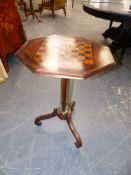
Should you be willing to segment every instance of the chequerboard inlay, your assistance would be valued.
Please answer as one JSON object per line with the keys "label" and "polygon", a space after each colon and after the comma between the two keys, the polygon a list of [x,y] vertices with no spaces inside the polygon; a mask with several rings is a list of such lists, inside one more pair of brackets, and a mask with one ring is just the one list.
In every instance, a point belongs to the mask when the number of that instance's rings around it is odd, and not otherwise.
{"label": "chequerboard inlay", "polygon": [[50,36],[33,39],[24,44],[16,53],[16,54],[20,59],[34,74],[39,75],[57,77],[61,78],[82,79],[86,78],[103,70],[107,68],[108,67],[115,65],[115,62],[110,50],[108,47],[98,43],[89,40],[85,38],[77,37],[69,37],[58,35],[52,35]]}
{"label": "chequerboard inlay", "polygon": [[45,61],[49,59],[53,59],[52,60],[57,56],[59,59],[60,60],[66,60],[66,59],[70,60],[74,59],[82,63],[87,64],[93,64],[92,51],[91,47],[91,43],[89,40],[82,38],[77,38],[72,39],[65,37],[63,41],[63,37],[58,39],[57,41],[56,36],[52,36],[51,38],[47,38],[49,39],[44,41],[44,42],[38,50],[33,59],[37,62],[40,62],[38,63]]}

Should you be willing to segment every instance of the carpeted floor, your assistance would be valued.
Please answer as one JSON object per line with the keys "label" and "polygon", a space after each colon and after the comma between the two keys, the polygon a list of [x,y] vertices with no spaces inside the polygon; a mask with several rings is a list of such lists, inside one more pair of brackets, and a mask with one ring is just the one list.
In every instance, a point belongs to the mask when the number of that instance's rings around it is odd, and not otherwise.
{"label": "carpeted floor", "polygon": [[[85,80],[76,81],[74,90],[73,99],[77,102],[73,117],[76,126],[83,140],[83,147],[77,150],[74,145],[74,139],[66,123],[56,118],[44,121],[41,127],[34,126],[33,121],[38,115],[50,112],[54,106],[57,107],[59,103],[60,80],[56,78],[40,77],[35,76],[14,56],[9,58],[10,69],[8,82],[0,85],[0,175],[131,175],[131,57],[131,50],[128,48],[123,61],[123,65],[119,66],[113,70],[109,70]],[[101,33],[109,26],[109,21],[102,20],[89,15],[83,12],[81,2],[76,0],[74,9],[71,8],[71,2],[68,2],[67,9],[67,16],[65,17],[62,10],[56,12],[56,17],[54,20],[48,11],[43,12],[41,18],[43,22],[39,23],[30,17],[27,21],[23,23],[28,39],[45,36],[53,34],[62,34],[68,36],[80,36],[100,42],[104,42]]]}

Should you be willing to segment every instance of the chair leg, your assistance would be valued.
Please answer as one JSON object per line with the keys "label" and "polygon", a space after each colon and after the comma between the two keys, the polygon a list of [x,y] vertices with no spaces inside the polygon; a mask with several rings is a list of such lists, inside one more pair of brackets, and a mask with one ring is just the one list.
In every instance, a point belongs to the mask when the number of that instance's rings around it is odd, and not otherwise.
{"label": "chair leg", "polygon": [[54,19],[55,16],[54,9],[52,9],[52,15]]}
{"label": "chair leg", "polygon": [[24,1],[22,4],[24,8],[25,17],[26,15],[27,17],[27,12],[26,3]]}
{"label": "chair leg", "polygon": [[64,6],[63,10],[66,17],[66,10]]}
{"label": "chair leg", "polygon": [[40,4],[39,5],[39,11],[41,17],[42,9],[42,8]]}

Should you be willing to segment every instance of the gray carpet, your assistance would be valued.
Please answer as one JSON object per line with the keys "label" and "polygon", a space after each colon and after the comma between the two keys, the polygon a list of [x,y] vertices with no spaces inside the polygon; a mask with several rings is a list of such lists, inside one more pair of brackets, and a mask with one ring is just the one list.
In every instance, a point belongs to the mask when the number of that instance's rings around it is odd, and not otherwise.
{"label": "gray carpet", "polygon": [[[74,145],[74,139],[66,123],[56,118],[44,121],[41,127],[36,126],[32,123],[38,115],[50,112],[53,108],[59,105],[60,80],[56,78],[40,77],[35,76],[14,56],[9,58],[10,69],[8,82],[0,85],[0,175],[131,175],[131,58],[131,50],[127,49],[122,65],[112,70],[105,71],[88,79],[76,81],[74,90],[73,99],[77,102],[73,117],[76,126],[83,140],[83,147],[77,150]],[[67,9],[67,16],[65,17],[62,10],[56,12],[56,17],[54,20],[48,11],[43,12],[41,18],[43,22],[39,23],[30,17],[27,21],[23,23],[28,39],[45,36],[53,34],[62,34],[68,36],[81,36],[99,42],[104,42],[101,33],[109,26],[109,21],[102,20],[89,15],[82,11],[81,3],[76,0],[74,9],[71,8],[71,2],[68,2]]]}

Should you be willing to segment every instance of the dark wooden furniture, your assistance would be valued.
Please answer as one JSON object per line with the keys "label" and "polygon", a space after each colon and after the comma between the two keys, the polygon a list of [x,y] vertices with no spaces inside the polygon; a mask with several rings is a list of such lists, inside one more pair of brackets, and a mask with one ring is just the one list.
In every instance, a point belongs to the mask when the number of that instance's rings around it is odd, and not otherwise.
{"label": "dark wooden furniture", "polygon": [[131,1],[129,0],[123,1],[125,0],[111,0],[105,1],[101,0],[97,1],[89,0],[87,0],[82,2],[84,11],[92,15],[103,19],[110,20],[114,21],[119,22],[131,23],[131,19],[130,8]]}
{"label": "dark wooden furniture", "polygon": [[[79,80],[84,79],[116,64],[108,47],[99,44],[94,42],[90,42],[90,41],[84,38],[74,37],[76,38],[70,38],[62,36],[57,35],[53,35],[45,38],[33,39],[28,42],[21,48],[16,52],[17,57],[35,74],[38,75],[48,76],[61,78],[61,94],[60,107],[54,109],[52,113],[40,116],[35,119],[35,124],[39,126],[41,125],[41,121],[47,119],[57,116],[62,120],[66,120],[76,140],[75,144],[78,148],[82,146],[82,140],[75,127],[72,120],[72,113],[74,109],[75,103],[71,101],[71,96],[73,89],[73,79],[77,79]],[[91,45],[91,51],[90,53],[90,43]]]}
{"label": "dark wooden furniture", "polygon": [[[36,18],[40,23],[41,21],[38,17],[36,13],[37,12],[39,12],[41,15],[42,10],[41,6],[42,4],[42,0],[38,1],[32,0],[22,0],[22,3],[20,3],[24,6],[24,10],[26,18],[24,21],[26,21],[30,15],[34,18],[36,17]],[[36,2],[38,7],[35,9],[33,3],[34,2],[35,4]]]}
{"label": "dark wooden furniture", "polygon": [[[25,19],[26,21],[29,15],[30,17],[30,14],[33,18],[37,17],[36,18],[40,23],[41,21],[38,17],[36,13],[37,12],[39,12],[41,15],[41,13],[44,9],[49,10],[52,12],[52,16],[55,17],[55,15],[54,11],[56,10],[63,9],[65,16],[66,16],[65,2],[66,4],[65,0],[42,0],[38,1],[32,0],[21,0],[24,2],[20,3],[24,6],[24,8],[26,19]],[[38,3],[38,7],[35,9],[34,7],[34,3]]]}
{"label": "dark wooden furniture", "polygon": [[0,0],[0,56],[7,72],[8,70],[7,56],[11,53],[15,52],[18,48],[22,46],[26,39],[22,24],[20,17],[15,4],[15,0]]}
{"label": "dark wooden furniture", "polygon": [[42,9],[50,10],[52,12],[52,16],[55,17],[55,12],[54,14],[55,10],[58,10],[63,9],[65,15],[66,17],[66,7],[65,9],[66,4],[66,0],[42,0],[42,7],[41,5]]}
{"label": "dark wooden furniture", "polygon": [[88,1],[83,1],[83,7],[84,11],[94,16],[108,20],[119,22],[120,22],[123,24],[124,24],[121,29],[121,27],[115,28],[114,27],[112,28],[110,24],[109,28],[103,34],[104,37],[113,39],[111,47],[112,51],[122,48],[121,54],[121,58],[122,57],[124,53],[127,46],[131,46],[131,8],[130,10],[131,1],[129,0],[123,1],[125,0],[118,0],[120,1],[115,0],[101,1],[103,0],[98,1],[86,0]]}

